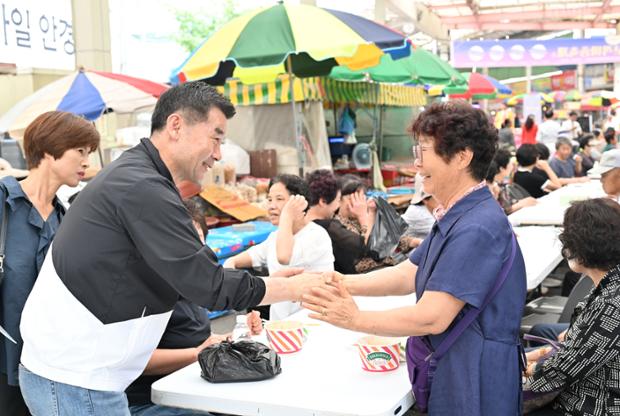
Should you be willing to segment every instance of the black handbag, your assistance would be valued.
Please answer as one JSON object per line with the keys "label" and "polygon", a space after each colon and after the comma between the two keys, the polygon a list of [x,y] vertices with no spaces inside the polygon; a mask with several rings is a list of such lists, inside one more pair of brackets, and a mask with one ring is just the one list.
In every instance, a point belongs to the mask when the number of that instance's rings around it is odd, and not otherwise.
{"label": "black handbag", "polygon": [[225,341],[218,344],[212,345],[201,351],[198,356],[198,361],[201,368],[201,376],[206,380],[213,383],[238,382],[257,381],[272,378],[281,372],[280,358],[276,352],[262,343],[251,341],[245,341],[231,342]]}

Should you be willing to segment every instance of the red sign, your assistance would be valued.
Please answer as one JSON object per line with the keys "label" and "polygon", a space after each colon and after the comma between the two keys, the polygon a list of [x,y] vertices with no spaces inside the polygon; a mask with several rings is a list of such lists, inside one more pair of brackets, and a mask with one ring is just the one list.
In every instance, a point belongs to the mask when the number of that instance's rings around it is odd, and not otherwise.
{"label": "red sign", "polygon": [[575,89],[576,85],[576,70],[570,70],[568,71],[564,71],[562,74],[553,76],[551,78],[551,90],[560,90],[567,91],[573,89]]}

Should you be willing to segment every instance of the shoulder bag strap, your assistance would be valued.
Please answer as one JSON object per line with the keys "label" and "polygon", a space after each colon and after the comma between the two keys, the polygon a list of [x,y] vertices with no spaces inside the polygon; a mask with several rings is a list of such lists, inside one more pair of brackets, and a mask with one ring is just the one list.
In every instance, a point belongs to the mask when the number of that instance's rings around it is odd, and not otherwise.
{"label": "shoulder bag strap", "polygon": [[2,216],[2,221],[0,227],[0,287],[4,276],[4,264],[5,254],[6,238],[8,226],[8,209],[7,196],[8,198],[6,187],[0,183],[0,189],[2,189],[3,196],[2,205],[3,203]]}
{"label": "shoulder bag strap", "polygon": [[436,360],[439,360],[465,330],[470,325],[492,300],[504,283],[513,264],[516,253],[517,242],[513,231],[512,234],[512,244],[510,257],[508,259],[504,264],[494,285],[487,295],[483,303],[480,308],[471,308],[450,332],[446,338],[440,344],[433,355]]}

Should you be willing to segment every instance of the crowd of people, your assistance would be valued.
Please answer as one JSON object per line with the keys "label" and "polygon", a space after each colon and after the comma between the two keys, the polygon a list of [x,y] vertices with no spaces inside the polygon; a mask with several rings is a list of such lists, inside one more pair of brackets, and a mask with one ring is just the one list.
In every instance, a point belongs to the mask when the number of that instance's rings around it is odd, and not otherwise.
{"label": "crowd of people", "polygon": [[[227,334],[212,334],[206,310],[243,310],[270,304],[269,320],[284,319],[305,306],[312,317],[343,328],[376,335],[410,337],[407,348],[421,345],[431,353],[450,345],[437,362],[428,398],[428,412],[436,415],[502,415],[519,415],[522,407],[522,377],[526,376],[533,391],[558,391],[557,399],[538,414],[607,415],[619,409],[620,370],[617,284],[620,278],[620,157],[615,131],[605,130],[605,144],[594,135],[583,133],[574,113],[560,126],[548,110],[540,127],[528,116],[518,148],[509,121],[498,132],[484,112],[461,100],[432,104],[410,123],[416,172],[414,199],[401,217],[408,225],[392,255],[380,258],[373,254],[371,237],[378,209],[361,178],[320,169],[303,177],[284,174],[271,178],[268,189],[268,217],[277,228],[265,241],[220,263],[205,241],[207,229],[202,210],[191,200],[183,200],[177,186],[184,181],[200,184],[205,173],[220,159],[220,146],[235,108],[209,85],[196,81],[171,88],[160,97],[152,117],[151,135],[96,175],[66,211],[54,195],[62,184],[75,185],[83,178],[89,154],[99,147],[99,135],[91,123],[59,110],[41,115],[25,130],[24,145],[30,173],[22,182],[8,176],[0,181],[8,227],[3,276],[1,325],[16,342],[4,337],[0,343],[0,407],[16,415],[69,415],[98,414],[171,415],[195,413],[153,404],[149,396],[151,382],[196,361],[200,350],[230,338]],[[550,356],[546,347],[528,352],[524,366],[520,325],[527,293],[524,259],[506,215],[537,203],[537,199],[566,185],[590,180],[588,174],[600,177],[608,198],[577,202],[567,210],[560,240],[570,268],[593,279],[595,288],[575,310],[561,350]],[[381,311],[360,311],[353,296],[407,295],[416,292],[417,304]],[[247,314],[248,326],[254,335],[262,331],[262,319],[256,311]],[[265,268],[267,276],[257,277],[256,268]]]}

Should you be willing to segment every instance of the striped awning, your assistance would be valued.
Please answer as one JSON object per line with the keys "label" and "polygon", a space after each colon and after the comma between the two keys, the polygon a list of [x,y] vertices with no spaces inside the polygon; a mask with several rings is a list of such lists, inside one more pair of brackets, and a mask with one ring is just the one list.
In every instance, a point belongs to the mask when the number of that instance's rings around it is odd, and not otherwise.
{"label": "striped awning", "polygon": [[[242,84],[240,81],[234,80],[227,81],[224,86],[217,87],[220,92],[231,100],[234,106],[238,106],[272,104],[281,104],[290,102],[290,82],[287,76],[283,76],[272,82],[255,84]],[[293,86],[295,101],[313,101],[322,100],[318,77],[312,77],[310,78],[295,78]]]}
{"label": "striped awning", "polygon": [[[339,103],[354,103],[373,105],[410,106],[420,106],[426,104],[426,95],[423,87],[371,82],[355,82],[335,80],[327,78],[311,77],[309,78],[294,78],[294,101],[327,101]],[[219,91],[230,99],[233,104],[242,106],[249,105],[282,104],[290,102],[290,86],[288,77],[284,76],[273,82],[247,85],[235,80],[228,81],[223,87],[218,87]]]}

